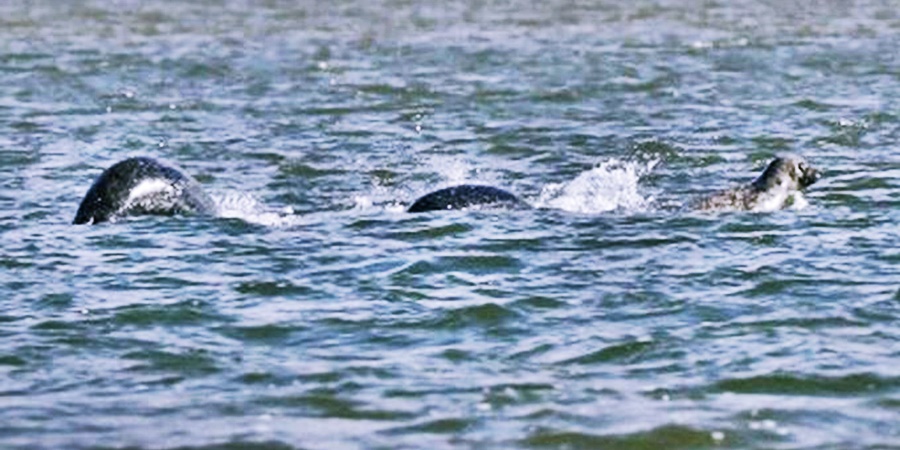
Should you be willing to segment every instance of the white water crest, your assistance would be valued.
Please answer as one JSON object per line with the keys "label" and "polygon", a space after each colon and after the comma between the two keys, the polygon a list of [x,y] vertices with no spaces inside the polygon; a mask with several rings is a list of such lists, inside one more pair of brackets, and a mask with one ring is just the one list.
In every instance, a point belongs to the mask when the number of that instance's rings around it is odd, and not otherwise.
{"label": "white water crest", "polygon": [[285,227],[297,224],[300,220],[300,216],[295,215],[293,208],[289,206],[279,209],[273,208],[264,204],[251,194],[242,192],[218,192],[220,193],[209,193],[217,208],[217,216],[223,218],[237,218],[253,224],[276,227]]}
{"label": "white water crest", "polygon": [[549,184],[543,188],[539,197],[535,202],[535,206],[543,208],[552,208],[572,212],[589,214],[611,211],[619,209],[635,211],[646,210],[655,199],[649,195],[642,195],[639,189],[639,180],[651,171],[660,161],[654,160],[647,162],[629,161],[620,161],[616,159],[610,159],[591,169],[580,174],[570,182]]}

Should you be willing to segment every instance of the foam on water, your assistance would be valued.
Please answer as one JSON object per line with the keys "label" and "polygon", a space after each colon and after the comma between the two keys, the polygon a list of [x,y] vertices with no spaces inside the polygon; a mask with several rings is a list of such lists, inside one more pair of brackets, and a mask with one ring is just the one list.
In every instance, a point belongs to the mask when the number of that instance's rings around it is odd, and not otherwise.
{"label": "foam on water", "polygon": [[395,197],[391,197],[392,194],[386,194],[378,192],[374,192],[369,195],[357,195],[352,198],[354,210],[363,212],[373,210],[381,210],[393,213],[404,213],[408,207],[401,199]]}
{"label": "foam on water", "polygon": [[289,206],[279,209],[273,208],[264,204],[251,194],[242,192],[220,192],[209,194],[217,206],[217,217],[240,219],[253,224],[276,227],[285,227],[299,224],[300,216],[295,215],[293,208]]}
{"label": "foam on water", "polygon": [[616,159],[610,159],[591,169],[580,174],[574,180],[564,183],[553,183],[545,186],[535,203],[536,207],[560,209],[565,211],[590,214],[611,211],[619,209],[634,211],[645,210],[653,203],[654,199],[651,195],[643,195],[639,190],[639,183],[641,178],[652,171],[659,161],[653,160],[648,162],[630,161],[620,161]]}

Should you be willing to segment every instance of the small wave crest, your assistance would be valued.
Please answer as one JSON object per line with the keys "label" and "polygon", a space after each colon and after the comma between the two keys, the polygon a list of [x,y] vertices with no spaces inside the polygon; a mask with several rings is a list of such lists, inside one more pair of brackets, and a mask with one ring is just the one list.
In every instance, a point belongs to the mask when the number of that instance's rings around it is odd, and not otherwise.
{"label": "small wave crest", "polygon": [[210,193],[210,195],[217,207],[217,216],[223,218],[236,218],[250,223],[267,226],[280,227],[289,226],[297,224],[299,217],[294,214],[293,208],[289,206],[279,209],[273,208],[264,204],[251,194],[240,192]]}
{"label": "small wave crest", "polygon": [[585,213],[599,213],[618,209],[631,210],[646,210],[654,200],[653,196],[640,194],[638,185],[641,178],[651,172],[660,160],[645,161],[622,161],[611,159],[590,170],[583,172],[570,182],[550,184],[544,187],[535,203],[537,207],[558,209],[570,212]]}

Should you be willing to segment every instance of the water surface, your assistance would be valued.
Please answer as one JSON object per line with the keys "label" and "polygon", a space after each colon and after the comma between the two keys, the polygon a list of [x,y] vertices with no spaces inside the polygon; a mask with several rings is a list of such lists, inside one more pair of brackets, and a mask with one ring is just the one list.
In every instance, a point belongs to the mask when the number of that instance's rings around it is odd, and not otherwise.
{"label": "water surface", "polygon": [[[730,2],[658,0],[631,2],[333,2],[83,2],[16,1],[0,6],[0,282],[0,445],[4,448],[770,448],[896,448],[900,438],[900,277],[897,226],[900,202],[898,12],[892,2]],[[70,225],[81,197],[103,168],[134,154],[170,160],[198,178],[221,205],[223,217],[148,217],[91,227]],[[808,208],[771,213],[703,213],[686,207],[692,197],[750,181],[775,153],[801,152],[826,174],[807,194]],[[491,184],[516,192],[539,209],[406,214],[403,207],[430,190],[463,182]]]}

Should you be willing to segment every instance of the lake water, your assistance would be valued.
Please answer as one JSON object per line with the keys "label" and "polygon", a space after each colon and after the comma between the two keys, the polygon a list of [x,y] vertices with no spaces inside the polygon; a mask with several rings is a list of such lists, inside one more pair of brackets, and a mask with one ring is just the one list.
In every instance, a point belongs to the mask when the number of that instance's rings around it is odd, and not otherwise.
{"label": "lake water", "polygon": [[[0,437],[1,448],[329,448],[900,449],[900,49],[900,9],[894,1],[449,1],[71,1],[14,0],[0,5]],[[102,169],[135,154],[165,159],[198,178],[223,209],[220,217],[143,217],[95,226],[71,226],[79,201]],[[748,182],[779,152],[801,153],[825,174],[807,193],[807,207],[769,213],[693,211],[688,205],[696,196]],[[499,185],[539,207],[529,211],[459,211],[408,215],[403,208],[425,192],[463,182]]]}

